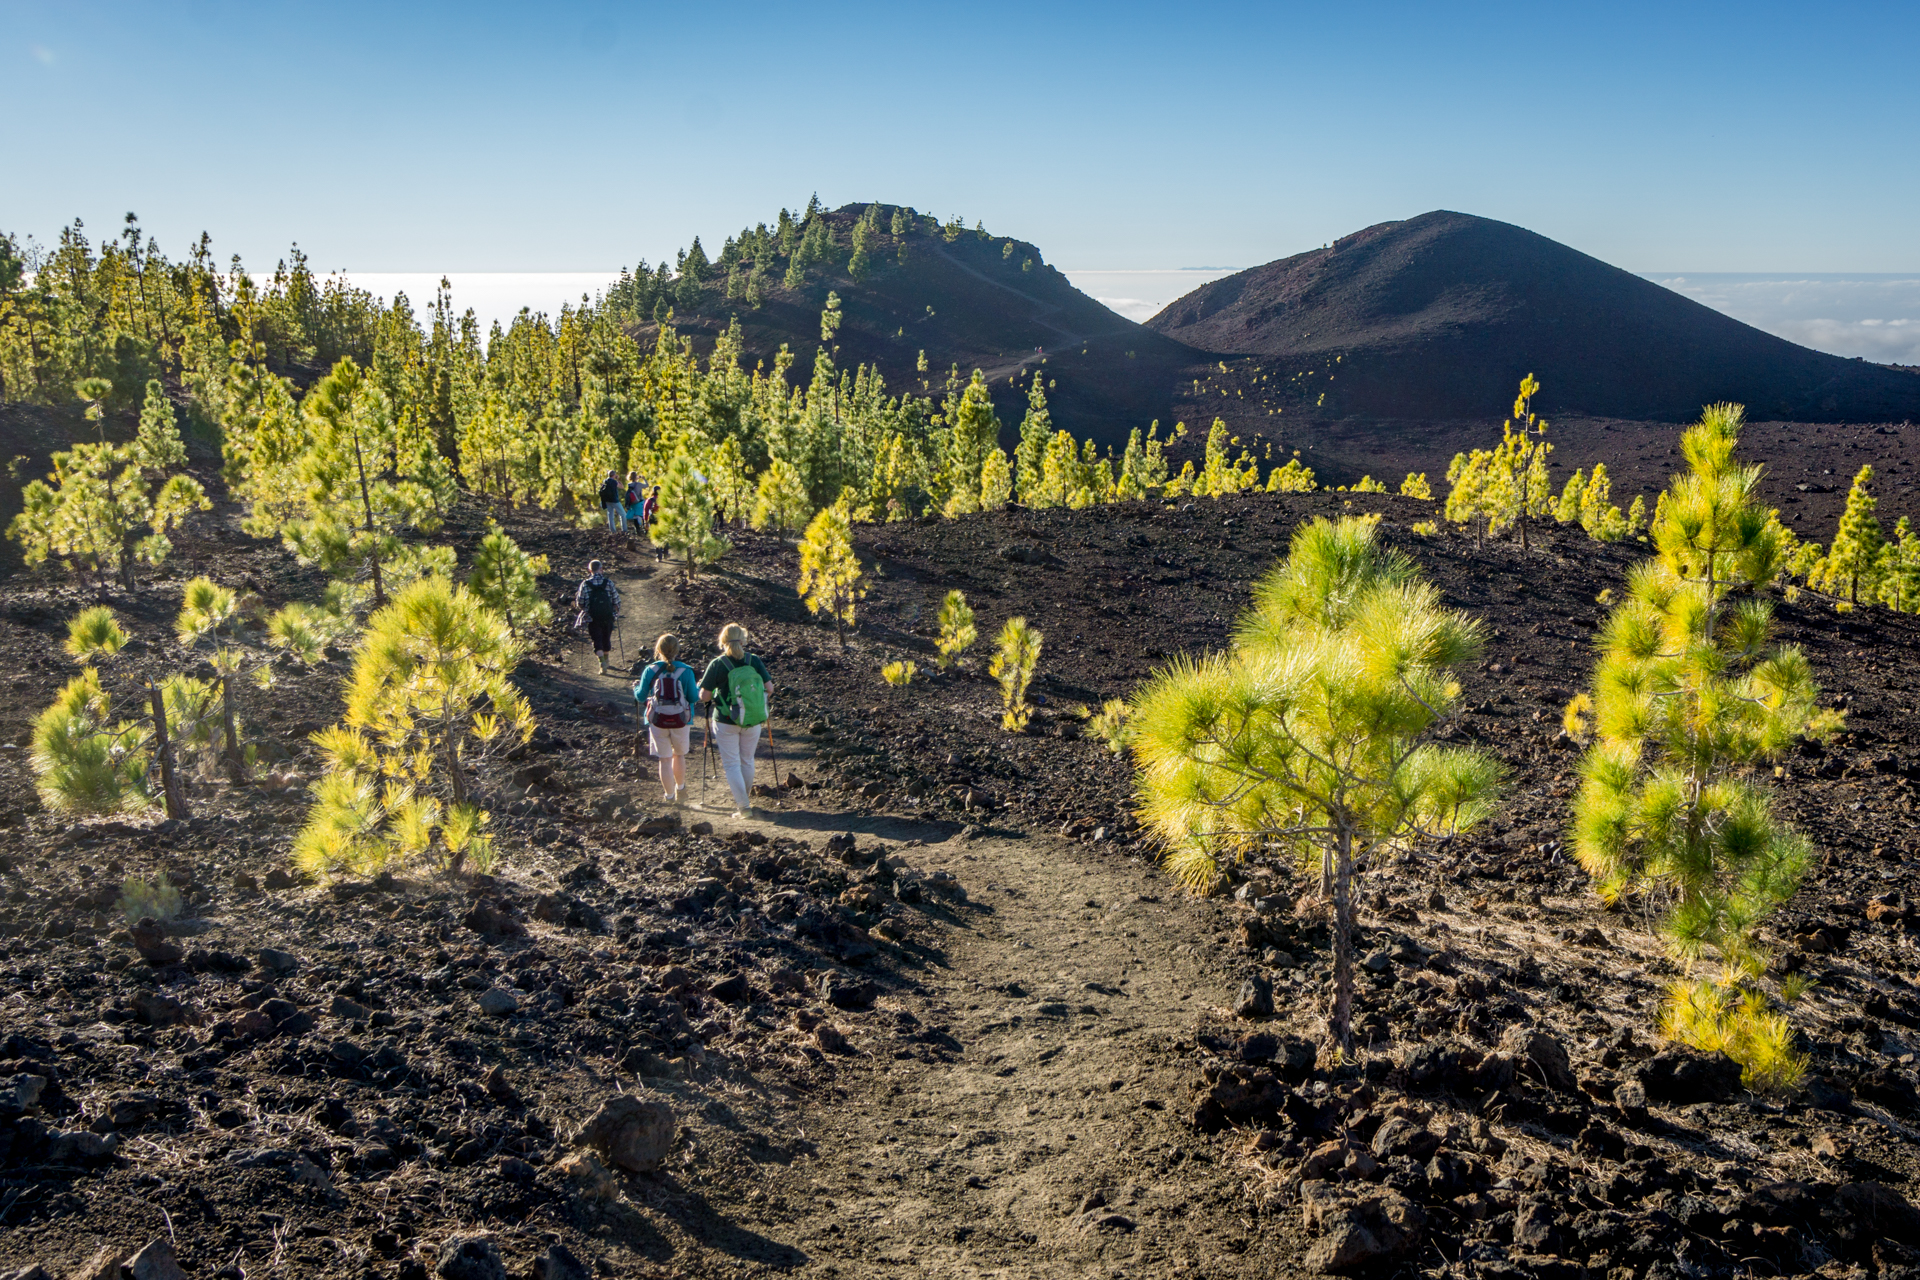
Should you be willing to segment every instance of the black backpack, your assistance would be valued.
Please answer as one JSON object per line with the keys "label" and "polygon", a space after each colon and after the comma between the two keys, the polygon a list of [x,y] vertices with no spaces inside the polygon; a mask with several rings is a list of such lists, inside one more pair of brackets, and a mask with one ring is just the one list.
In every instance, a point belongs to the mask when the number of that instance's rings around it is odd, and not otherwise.
{"label": "black backpack", "polygon": [[605,580],[597,581],[589,580],[587,585],[586,612],[596,620],[613,618],[615,612],[610,581]]}
{"label": "black backpack", "polygon": [[610,478],[601,485],[599,495],[602,506],[611,505],[619,502],[621,495],[620,487],[614,479]]}

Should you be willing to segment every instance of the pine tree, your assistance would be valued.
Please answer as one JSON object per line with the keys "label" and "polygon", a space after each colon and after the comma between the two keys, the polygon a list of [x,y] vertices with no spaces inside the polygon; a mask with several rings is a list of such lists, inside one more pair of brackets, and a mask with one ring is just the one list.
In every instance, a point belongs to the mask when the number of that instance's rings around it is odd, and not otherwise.
{"label": "pine tree", "polygon": [[1661,928],[1671,948],[1689,960],[1715,947],[1734,977],[1755,975],[1760,962],[1752,934],[1762,917],[1792,896],[1812,861],[1808,842],[1775,815],[1769,790],[1751,775],[1754,765],[1777,756],[1800,734],[1822,736],[1833,726],[1816,708],[1818,692],[1805,656],[1793,646],[1768,650],[1773,610],[1763,597],[1732,601],[1732,592],[1765,586],[1778,573],[1783,550],[1778,524],[1755,501],[1761,468],[1739,465],[1734,456],[1743,415],[1739,406],[1715,405],[1681,437],[1689,472],[1674,479],[1652,531],[1657,556],[1631,573],[1626,595],[1603,627],[1592,692],[1594,744],[1582,762],[1573,826],[1576,854],[1606,902],[1643,890],[1669,903]]}
{"label": "pine tree", "polygon": [[1012,488],[1012,473],[1006,454],[996,446],[988,450],[982,465],[981,478],[980,506],[983,511],[994,511],[1005,507],[1011,496]]}
{"label": "pine tree", "polygon": [[1130,717],[1141,813],[1169,850],[1168,870],[1195,890],[1212,887],[1224,862],[1257,850],[1284,848],[1318,871],[1322,891],[1333,901],[1333,983],[1327,1024],[1341,1051],[1351,1048],[1353,867],[1366,858],[1391,855],[1416,839],[1467,829],[1487,814],[1502,771],[1490,755],[1422,741],[1430,728],[1456,707],[1462,694],[1454,672],[1479,651],[1479,627],[1466,615],[1440,608],[1438,592],[1422,581],[1409,560],[1378,545],[1374,519],[1318,520],[1295,532],[1288,558],[1261,582],[1229,652],[1174,663],[1134,695]]}
{"label": "pine tree", "polygon": [[841,649],[846,649],[846,630],[856,623],[856,603],[865,596],[866,588],[852,543],[851,520],[845,496],[813,517],[799,546],[801,571],[797,589],[812,614],[825,614],[834,622]]}
{"label": "pine tree", "polygon": [[1401,496],[1431,501],[1433,497],[1432,490],[1425,473],[1409,473],[1403,481],[1399,490]]}
{"label": "pine tree", "polygon": [[383,604],[392,587],[384,580],[389,562],[401,558],[400,532],[410,528],[432,533],[441,523],[427,486],[398,476],[397,440],[391,401],[352,360],[343,358],[308,392],[301,409],[312,440],[298,466],[303,515],[286,523],[282,540],[298,558],[350,583],[366,577],[375,607]]}
{"label": "pine tree", "polygon": [[949,591],[944,598],[938,615],[937,666],[943,671],[976,641],[977,635],[973,612],[962,591],[955,589]]}
{"label": "pine tree", "polygon": [[[134,589],[136,563],[161,564],[172,549],[167,533],[194,511],[213,506],[199,482],[187,476],[167,473],[185,462],[185,450],[160,383],[148,382],[139,433],[131,444],[81,443],[52,455],[51,485],[35,479],[22,490],[22,510],[12,521],[7,534],[22,544],[24,562],[34,566],[54,556],[78,558],[102,577],[112,571],[126,590]],[[78,388],[92,420],[101,421],[112,384],[105,379],[83,379]]]}
{"label": "pine tree", "polygon": [[1030,379],[1027,410],[1022,421],[1016,454],[1015,479],[1020,501],[1028,507],[1036,506],[1035,496],[1041,485],[1042,460],[1053,432],[1041,374],[1035,370]]}
{"label": "pine tree", "polygon": [[751,518],[751,526],[757,530],[772,529],[783,539],[806,522],[813,512],[806,486],[798,472],[786,461],[775,457],[760,477]]}
{"label": "pine tree", "polygon": [[475,547],[466,589],[481,603],[505,620],[510,634],[518,635],[552,621],[552,608],[540,592],[538,578],[551,570],[545,555],[529,555],[495,522]]}
{"label": "pine tree", "polygon": [[1010,732],[1023,732],[1030,720],[1032,710],[1027,701],[1027,693],[1044,644],[1044,635],[1039,629],[1031,626],[1024,617],[1013,617],[1004,625],[998,637],[995,655],[989,665],[989,674],[1000,684],[1003,696],[1003,728]]}
{"label": "pine tree", "polygon": [[50,811],[79,814],[145,814],[156,806],[149,779],[151,734],[145,723],[112,719],[112,701],[95,667],[89,666],[70,681],[34,722],[31,759],[42,804]]}
{"label": "pine tree", "polygon": [[525,651],[504,619],[465,589],[433,576],[409,584],[371,618],[356,653],[343,722],[314,736],[327,768],[313,788],[315,801],[292,849],[296,863],[311,872],[346,870],[366,874],[397,858],[419,857],[437,849],[454,870],[470,859],[483,871],[491,866],[493,851],[477,786],[486,763],[532,738],[534,723],[529,705],[508,678]]}
{"label": "pine tree", "polygon": [[1879,599],[1895,612],[1920,612],[1920,535],[1916,535],[1909,517],[1901,516],[1896,525],[1894,538],[1883,546],[1877,567],[1876,579],[1879,584]]}
{"label": "pine tree", "polygon": [[1315,473],[1303,464],[1296,450],[1285,466],[1272,469],[1269,474],[1266,486],[1267,492],[1314,492],[1317,488]]}
{"label": "pine tree", "polygon": [[945,510],[950,517],[978,510],[978,480],[987,449],[997,447],[1000,427],[983,373],[977,369],[963,390],[958,392],[948,424],[942,479],[948,498]]}
{"label": "pine tree", "polygon": [[1876,597],[1876,572],[1884,537],[1876,515],[1877,500],[1869,490],[1874,478],[1873,467],[1862,466],[1855,476],[1833,541],[1822,561],[1808,579],[1809,587],[1837,595],[1844,589],[1848,607],[1859,605],[1863,594],[1869,602]]}
{"label": "pine tree", "polygon": [[1494,449],[1455,455],[1446,474],[1451,487],[1444,511],[1445,518],[1461,524],[1484,516],[1486,535],[1495,535],[1516,525],[1523,550],[1529,547],[1529,523],[1552,515],[1557,507],[1550,486],[1546,459],[1554,447],[1543,440],[1548,425],[1531,410],[1531,400],[1541,386],[1530,373],[1521,382],[1511,417],[1503,426],[1503,441]]}
{"label": "pine tree", "polygon": [[706,477],[698,471],[684,449],[675,453],[661,481],[657,515],[650,532],[651,540],[683,558],[687,580],[691,582],[697,574],[698,566],[715,562],[731,549],[731,542],[714,534],[714,507],[712,493]]}

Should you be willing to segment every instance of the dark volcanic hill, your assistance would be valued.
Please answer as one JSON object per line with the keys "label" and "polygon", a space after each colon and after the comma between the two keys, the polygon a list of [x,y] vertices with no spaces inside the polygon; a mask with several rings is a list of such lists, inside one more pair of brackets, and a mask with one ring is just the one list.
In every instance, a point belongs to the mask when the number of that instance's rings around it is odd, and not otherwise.
{"label": "dark volcanic hill", "polygon": [[1266,356],[1293,370],[1339,368],[1318,411],[1342,417],[1449,419],[1486,416],[1508,403],[1521,376],[1534,371],[1545,386],[1536,406],[1551,414],[1578,413],[1626,420],[1690,420],[1704,404],[1729,400],[1747,404],[1750,417],[1815,422],[1881,422],[1920,418],[1920,375],[1824,354],[1779,339],[1583,253],[1514,225],[1440,210],[1406,221],[1377,224],[1332,244],[1217,280],[1181,298],[1147,323],[1150,329],[1216,355]]}
{"label": "dark volcanic hill", "polygon": [[[695,309],[676,311],[675,326],[705,346],[737,317],[749,361],[771,359],[783,343],[797,355],[794,377],[804,382],[819,344],[820,315],[829,291],[839,294],[844,318],[836,338],[840,366],[875,365],[893,391],[941,391],[950,366],[958,365],[963,377],[981,368],[993,383],[997,410],[1011,432],[1025,408],[1025,392],[1008,382],[1020,370],[1046,360],[1051,413],[1057,425],[1107,441],[1123,441],[1129,429],[1169,415],[1172,391],[1182,372],[1207,357],[1119,315],[1074,287],[1031,243],[968,229],[952,240],[926,230],[923,219],[906,236],[876,235],[872,270],[858,282],[849,275],[844,249],[794,290],[775,283],[758,309],[710,288]],[[847,245],[865,205],[851,204],[825,214],[838,245]],[[928,368],[923,375],[915,366],[924,350]],[[894,206],[883,206],[886,227]]]}

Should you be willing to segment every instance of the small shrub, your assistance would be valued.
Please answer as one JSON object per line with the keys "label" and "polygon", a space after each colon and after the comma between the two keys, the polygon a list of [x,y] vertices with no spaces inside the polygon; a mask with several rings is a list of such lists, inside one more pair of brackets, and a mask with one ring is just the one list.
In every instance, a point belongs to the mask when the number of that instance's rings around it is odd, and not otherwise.
{"label": "small shrub", "polygon": [[1089,718],[1088,731],[1106,743],[1110,751],[1118,755],[1125,750],[1133,735],[1130,724],[1131,705],[1123,699],[1110,699],[1104,703],[1100,711]]}
{"label": "small shrub", "polygon": [[948,592],[943,601],[939,614],[939,629],[937,666],[943,670],[957,659],[977,638],[973,612],[967,602],[963,592],[956,589]]}
{"label": "small shrub", "polygon": [[1003,727],[1012,732],[1024,731],[1031,717],[1031,709],[1026,703],[1026,694],[1044,642],[1043,633],[1029,625],[1025,617],[1014,617],[1006,623],[998,638],[998,648],[988,671],[1000,684],[1004,702]]}
{"label": "small shrub", "polygon": [[70,656],[82,661],[88,661],[97,656],[110,656],[116,653],[127,643],[128,637],[118,622],[115,613],[108,606],[95,606],[81,612],[70,621],[65,649]]}
{"label": "small shrub", "polygon": [[150,734],[145,723],[111,720],[112,698],[101,684],[97,670],[89,666],[69,682],[34,722],[32,760],[41,801],[49,811],[85,814],[143,814],[154,808],[154,798],[149,790]]}
{"label": "small shrub", "polygon": [[1593,700],[1587,692],[1581,692],[1573,696],[1566,705],[1563,712],[1562,727],[1568,737],[1583,745],[1589,740],[1592,730]]}
{"label": "small shrub", "polygon": [[1681,981],[1670,985],[1660,1016],[1659,1030],[1666,1038],[1706,1052],[1720,1052],[1742,1065],[1742,1083],[1757,1093],[1783,1094],[1796,1092],[1804,1082],[1810,1058],[1794,1048],[1792,1029],[1785,1014],[1772,1010],[1761,992],[1725,987],[1707,981]]}
{"label": "small shrub", "polygon": [[1433,495],[1426,473],[1409,473],[1400,486],[1400,495],[1425,500],[1432,500]]}
{"label": "small shrub", "polygon": [[1411,526],[1411,532],[1418,536],[1425,537],[1433,537],[1438,535],[1439,529],[1436,522],[1429,520],[1417,522]]}
{"label": "small shrub", "polygon": [[130,924],[148,918],[163,921],[177,918],[185,906],[179,890],[172,886],[164,872],[150,882],[137,877],[128,877],[124,882],[118,907]]}
{"label": "small shrub", "polygon": [[909,687],[918,667],[912,660],[887,662],[881,669],[882,678],[890,686],[897,689]]}

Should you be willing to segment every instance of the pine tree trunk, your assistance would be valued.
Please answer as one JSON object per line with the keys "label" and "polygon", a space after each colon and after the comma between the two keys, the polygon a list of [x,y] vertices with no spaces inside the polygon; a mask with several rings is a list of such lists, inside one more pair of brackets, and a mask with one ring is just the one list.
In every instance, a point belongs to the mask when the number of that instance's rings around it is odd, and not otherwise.
{"label": "pine tree trunk", "polygon": [[230,673],[221,676],[222,700],[222,723],[224,742],[222,756],[230,781],[237,786],[245,782],[245,761],[238,742],[233,677]]}
{"label": "pine tree trunk", "polygon": [[185,803],[175,771],[174,758],[168,730],[168,721],[162,692],[158,686],[148,685],[154,730],[155,754],[160,769],[164,807],[168,819],[183,819],[187,816]]}
{"label": "pine tree trunk", "polygon": [[1343,1056],[1350,1053],[1352,1044],[1351,1023],[1354,983],[1351,944],[1353,918],[1352,887],[1351,835],[1343,831],[1338,837],[1334,874],[1332,943],[1333,989],[1328,1021],[1329,1034]]}

